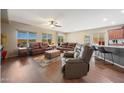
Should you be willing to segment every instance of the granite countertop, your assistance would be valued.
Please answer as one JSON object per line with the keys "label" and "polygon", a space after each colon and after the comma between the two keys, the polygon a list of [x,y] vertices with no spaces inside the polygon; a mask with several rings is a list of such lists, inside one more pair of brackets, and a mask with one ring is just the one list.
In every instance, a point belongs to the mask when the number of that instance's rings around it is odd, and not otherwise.
{"label": "granite countertop", "polygon": [[124,46],[97,46],[100,47],[106,47],[117,48],[124,48]]}

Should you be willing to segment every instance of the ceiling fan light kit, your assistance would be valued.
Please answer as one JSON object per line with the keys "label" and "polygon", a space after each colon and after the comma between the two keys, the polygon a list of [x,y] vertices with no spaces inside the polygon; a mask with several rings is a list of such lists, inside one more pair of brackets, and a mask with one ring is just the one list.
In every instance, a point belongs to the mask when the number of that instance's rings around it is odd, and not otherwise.
{"label": "ceiling fan light kit", "polygon": [[59,25],[57,21],[53,20],[49,21],[50,23],[50,27],[53,27],[51,28],[56,27],[61,27],[63,26]]}
{"label": "ceiling fan light kit", "polygon": [[55,27],[52,23],[50,26],[51,28]]}

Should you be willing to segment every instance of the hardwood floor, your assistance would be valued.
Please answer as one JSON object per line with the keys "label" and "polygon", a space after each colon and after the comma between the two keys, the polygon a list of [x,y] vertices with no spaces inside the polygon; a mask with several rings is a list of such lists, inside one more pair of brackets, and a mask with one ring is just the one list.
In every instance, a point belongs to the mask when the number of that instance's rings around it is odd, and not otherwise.
{"label": "hardwood floor", "polygon": [[37,61],[36,63],[33,59],[33,58],[38,57],[40,58],[43,55],[38,55],[40,56],[29,57],[15,58],[4,61],[1,67],[2,81],[4,83],[8,82],[9,83],[19,83],[17,82],[24,83],[114,83],[112,82],[120,83],[124,83],[124,69],[118,67],[113,65],[104,64],[104,61],[100,60],[95,60],[94,57],[92,57],[90,66],[90,70],[87,76],[83,77],[80,79],[69,80],[65,80],[62,75],[61,68],[61,61],[57,61],[52,63],[45,67],[41,67]]}

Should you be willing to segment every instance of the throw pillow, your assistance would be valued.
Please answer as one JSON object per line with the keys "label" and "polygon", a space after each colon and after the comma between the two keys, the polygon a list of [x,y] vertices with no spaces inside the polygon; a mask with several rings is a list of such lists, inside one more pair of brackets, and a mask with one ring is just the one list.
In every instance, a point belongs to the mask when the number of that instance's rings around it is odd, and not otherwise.
{"label": "throw pillow", "polygon": [[74,53],[74,58],[77,58],[75,59],[79,58],[80,52],[78,51]]}
{"label": "throw pillow", "polygon": [[81,60],[83,55],[84,49],[84,47],[82,45],[79,57]]}
{"label": "throw pillow", "polygon": [[81,44],[76,44],[76,45],[74,49],[74,53],[75,52],[79,49],[81,49]]}

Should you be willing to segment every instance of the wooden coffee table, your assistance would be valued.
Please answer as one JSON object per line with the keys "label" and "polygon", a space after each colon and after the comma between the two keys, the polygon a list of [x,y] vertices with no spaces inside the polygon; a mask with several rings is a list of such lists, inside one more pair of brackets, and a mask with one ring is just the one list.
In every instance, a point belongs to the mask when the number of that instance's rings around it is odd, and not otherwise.
{"label": "wooden coffee table", "polygon": [[54,57],[60,56],[60,52],[61,54],[60,50],[55,49],[51,50],[45,51],[45,57],[49,59],[56,58]]}

